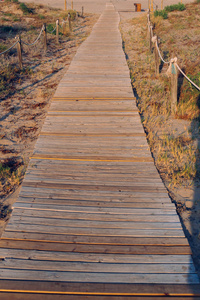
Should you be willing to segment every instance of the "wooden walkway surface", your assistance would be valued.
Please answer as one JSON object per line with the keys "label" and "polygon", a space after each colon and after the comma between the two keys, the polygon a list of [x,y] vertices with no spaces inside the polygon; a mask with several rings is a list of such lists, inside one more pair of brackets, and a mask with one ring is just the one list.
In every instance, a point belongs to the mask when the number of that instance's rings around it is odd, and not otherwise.
{"label": "wooden walkway surface", "polygon": [[66,74],[60,83],[54,97],[32,157],[24,180],[19,199],[14,206],[13,214],[0,242],[0,299],[75,299],[162,299],[170,296],[170,299],[192,299],[200,297],[199,283],[191,257],[191,252],[175,209],[159,176],[153,162],[141,123],[133,95],[129,77],[129,72],[122,48],[122,40],[118,29],[119,17],[112,4],[107,4],[104,12],[95,26],[90,36],[79,49]]}

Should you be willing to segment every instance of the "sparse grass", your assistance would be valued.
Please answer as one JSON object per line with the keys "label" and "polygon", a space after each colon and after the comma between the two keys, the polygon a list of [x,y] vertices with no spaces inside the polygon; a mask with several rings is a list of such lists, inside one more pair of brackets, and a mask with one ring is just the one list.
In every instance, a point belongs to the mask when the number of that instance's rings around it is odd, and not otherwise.
{"label": "sparse grass", "polygon": [[18,158],[14,157],[13,158],[5,160],[5,161],[0,163],[0,183],[1,189],[0,196],[2,196],[2,193],[7,194],[14,190],[16,186],[18,186],[20,183],[23,177],[24,173],[24,165],[21,159],[16,159]]}
{"label": "sparse grass", "polygon": [[[155,75],[154,54],[149,53],[148,44],[146,37],[146,16],[131,20],[131,26],[123,36],[125,44],[125,51],[129,57],[128,64],[130,69],[133,88],[137,96],[137,102],[143,124],[148,137],[149,144],[154,156],[157,167],[167,185],[187,184],[193,180],[198,180],[199,176],[199,169],[196,138],[199,132],[200,112],[200,93],[185,79],[180,75],[178,93],[179,99],[176,116],[171,115],[170,106],[170,79],[166,76],[167,66],[165,65],[161,66],[161,72],[158,78]],[[164,21],[161,16],[151,18],[154,24],[154,33],[161,38],[160,50],[166,61],[171,57],[178,56],[178,63],[191,80],[192,80],[200,87],[199,59],[200,55],[200,49],[196,47],[198,26],[196,22],[196,17],[200,12],[200,7],[195,4],[189,4],[184,11],[181,5],[166,8],[168,12],[178,8],[181,12],[168,14],[168,19]],[[191,25],[188,26],[188,18]]]}

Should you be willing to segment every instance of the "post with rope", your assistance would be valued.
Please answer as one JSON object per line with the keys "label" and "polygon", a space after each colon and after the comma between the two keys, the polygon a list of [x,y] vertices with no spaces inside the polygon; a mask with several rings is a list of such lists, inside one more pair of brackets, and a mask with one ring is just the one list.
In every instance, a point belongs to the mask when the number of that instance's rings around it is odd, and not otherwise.
{"label": "post with rope", "polygon": [[155,73],[157,77],[159,74],[159,57],[157,45],[158,45],[158,40],[157,36],[153,36],[152,38],[152,42],[154,45],[154,49],[155,65]]}
{"label": "post with rope", "polygon": [[82,16],[83,18],[84,12],[84,7],[82,6],[81,18]]}
{"label": "post with rope", "polygon": [[44,31],[43,35],[44,45],[44,50],[46,54],[47,48],[47,34],[46,23],[44,23],[43,28],[43,33]]}
{"label": "post with rope", "polygon": [[177,61],[177,57],[173,58],[175,59],[171,59],[170,63],[171,67],[171,111],[173,114],[176,113],[177,107],[177,100],[178,84],[178,71],[176,65]]}
{"label": "post with rope", "polygon": [[17,50],[19,62],[19,66],[21,70],[23,66],[22,61],[22,51],[21,40],[21,36],[20,35],[17,37],[16,38],[18,41],[17,46]]}
{"label": "post with rope", "polygon": [[68,18],[69,30],[70,32],[72,29],[71,20],[71,16],[69,12],[68,14]]}
{"label": "post with rope", "polygon": [[59,21],[57,18],[56,23],[56,41],[59,45]]}

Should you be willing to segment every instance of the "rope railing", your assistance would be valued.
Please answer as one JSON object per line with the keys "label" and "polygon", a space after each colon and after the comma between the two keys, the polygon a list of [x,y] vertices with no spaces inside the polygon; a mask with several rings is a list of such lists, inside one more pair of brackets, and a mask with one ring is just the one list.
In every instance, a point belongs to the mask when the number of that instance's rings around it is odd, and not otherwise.
{"label": "rope railing", "polygon": [[59,27],[62,28],[62,33],[64,33],[65,29],[65,24],[68,23],[69,28],[70,32],[72,30],[71,17],[70,13],[69,13],[66,21],[64,20],[63,19],[61,25],[59,25],[59,21],[57,18],[56,23],[56,24],[53,30],[52,31],[48,31],[46,27],[46,24],[43,24],[39,34],[33,43],[28,43],[23,40],[22,40],[20,36],[16,36],[15,38],[17,39],[15,43],[7,49],[0,53],[0,55],[2,55],[8,52],[13,48],[16,46],[17,46],[17,51],[18,55],[19,63],[20,68],[22,68],[22,49],[21,44],[24,44],[28,46],[32,46],[36,44],[41,37],[41,36],[44,31],[44,50],[46,53],[47,49],[47,33],[52,34],[56,31],[56,40],[58,44],[59,42]]}
{"label": "rope railing", "polygon": [[162,62],[166,64],[170,64],[170,61],[165,61],[161,54],[158,44],[158,42],[156,39],[156,45],[158,52],[160,58]]}
{"label": "rope railing", "polygon": [[48,31],[47,29],[47,33],[51,34],[56,31],[57,24],[56,26],[55,24],[55,28],[51,31]]}
{"label": "rope railing", "polygon": [[32,46],[37,43],[37,42],[40,38],[42,34],[42,33],[44,30],[44,25],[43,25],[39,34],[35,41],[32,43],[27,43],[22,40],[22,43],[28,46]]}
{"label": "rope railing", "polygon": [[178,69],[187,80],[195,87],[200,91],[200,87],[195,84],[183,71],[176,62],[175,64]]}
{"label": "rope railing", "polygon": [[16,41],[11,47],[0,53],[0,55],[3,54],[4,54],[10,50],[17,45],[18,41]]}
{"label": "rope railing", "polygon": [[172,112],[175,112],[177,108],[177,101],[178,81],[178,71],[198,90],[200,91],[200,87],[191,80],[183,71],[177,63],[177,57],[173,58],[169,61],[165,61],[161,54],[161,52],[159,48],[158,40],[157,36],[153,35],[153,27],[150,20],[150,13],[148,9],[147,16],[147,23],[148,31],[149,45],[150,51],[151,53],[153,49],[152,44],[154,44],[155,65],[155,71],[156,75],[159,75],[159,59],[165,64],[169,64],[169,68],[167,72],[168,74],[170,71],[171,77],[171,108]]}

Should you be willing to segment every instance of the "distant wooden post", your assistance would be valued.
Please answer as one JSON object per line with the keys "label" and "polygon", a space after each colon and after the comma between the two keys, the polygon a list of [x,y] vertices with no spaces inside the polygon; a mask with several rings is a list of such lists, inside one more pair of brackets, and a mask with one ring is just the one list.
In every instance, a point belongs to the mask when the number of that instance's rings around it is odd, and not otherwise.
{"label": "distant wooden post", "polygon": [[157,47],[158,41],[158,40],[157,36],[153,36],[155,37],[152,37],[152,43],[154,44],[154,48],[155,64],[155,73],[158,77],[159,73],[159,56]]}
{"label": "distant wooden post", "polygon": [[68,14],[68,20],[69,28],[70,32],[72,29],[71,20],[71,16],[69,12]]}
{"label": "distant wooden post", "polygon": [[22,62],[22,53],[21,40],[21,36],[20,35],[17,37],[16,38],[18,41],[17,46],[17,50],[19,62],[19,66],[22,70],[23,65]]}
{"label": "distant wooden post", "polygon": [[163,0],[161,0],[161,10],[163,10]]}
{"label": "distant wooden post", "polygon": [[47,35],[46,24],[45,22],[43,26],[44,28],[43,38],[44,42],[44,50],[46,54],[47,48]]}
{"label": "distant wooden post", "polygon": [[63,0],[65,1],[65,11],[67,11],[67,0]]}
{"label": "distant wooden post", "polygon": [[174,114],[177,110],[177,100],[178,84],[178,71],[176,66],[177,58],[176,56],[175,58],[171,60],[171,112]]}
{"label": "distant wooden post", "polygon": [[57,18],[56,23],[56,40],[58,44],[59,42],[59,21]]}
{"label": "distant wooden post", "polygon": [[82,10],[81,15],[83,18],[84,12],[84,7],[82,5]]}
{"label": "distant wooden post", "polygon": [[65,34],[66,32],[66,23],[64,19],[63,18],[62,25],[62,33]]}
{"label": "distant wooden post", "polygon": [[153,34],[152,36],[153,31],[153,27],[151,24],[149,27],[149,48],[151,53],[152,51],[152,40]]}
{"label": "distant wooden post", "polygon": [[71,2],[71,8],[73,11],[73,0]]}
{"label": "distant wooden post", "polygon": [[151,0],[151,8],[150,9],[153,14],[153,0]]}

